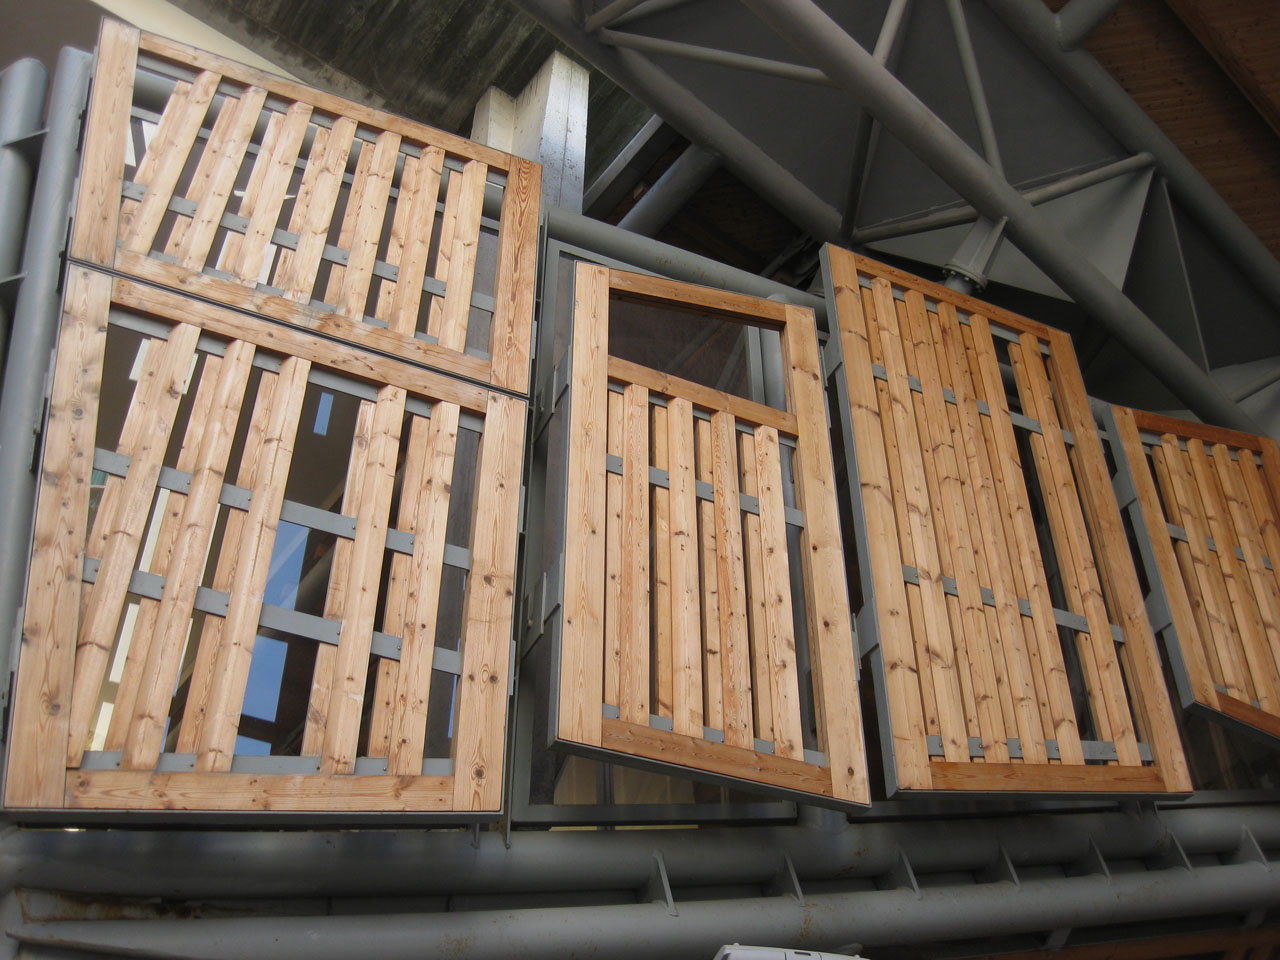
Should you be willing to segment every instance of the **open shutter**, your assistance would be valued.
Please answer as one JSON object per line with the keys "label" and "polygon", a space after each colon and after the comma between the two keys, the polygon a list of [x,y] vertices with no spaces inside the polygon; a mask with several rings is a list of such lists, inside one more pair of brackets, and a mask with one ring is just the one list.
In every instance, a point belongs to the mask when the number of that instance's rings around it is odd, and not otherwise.
{"label": "open shutter", "polygon": [[[815,322],[809,310],[581,263],[575,275],[563,596],[554,738],[560,745],[624,763],[651,764],[688,776],[727,779],[759,789],[846,803],[868,802],[853,646]],[[772,362],[779,386],[773,407],[728,384],[752,341],[764,344],[756,355]],[[646,331],[633,342],[627,339],[623,316],[632,316]],[[668,352],[659,331],[671,327],[681,333]]]}
{"label": "open shutter", "polygon": [[1280,553],[1280,511],[1276,508],[1280,482],[1280,452],[1272,439],[1119,407],[1110,409],[1109,431],[1121,481],[1125,482],[1145,572],[1154,593],[1164,601],[1152,605],[1182,705],[1275,738],[1280,738],[1280,581],[1276,580]]}
{"label": "open shutter", "polygon": [[1190,783],[1146,612],[1103,453],[1068,335],[831,246],[823,255],[843,352],[843,375],[838,377],[866,611],[859,618],[860,640],[871,657],[889,789],[1082,793],[1187,791]]}

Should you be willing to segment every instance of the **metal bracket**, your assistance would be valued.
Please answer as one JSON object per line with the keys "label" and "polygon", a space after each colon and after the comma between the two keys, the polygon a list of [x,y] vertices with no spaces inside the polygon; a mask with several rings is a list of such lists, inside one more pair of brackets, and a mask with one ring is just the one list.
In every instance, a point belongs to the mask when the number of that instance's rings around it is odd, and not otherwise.
{"label": "metal bracket", "polygon": [[1252,861],[1262,864],[1268,871],[1272,869],[1260,845],[1246,824],[1241,829],[1241,837],[1240,842],[1236,850],[1228,859],[1228,864],[1239,864]]}
{"label": "metal bracket", "polygon": [[1049,950],[1059,950],[1065,945],[1072,932],[1072,928],[1068,927],[1053,930],[1049,933],[1044,942],[1044,949]]}
{"label": "metal bracket", "polygon": [[996,860],[977,873],[976,878],[979,883],[1010,882],[1016,886],[1020,886],[1020,881],[1015,868],[1003,844],[998,844]]}
{"label": "metal bracket", "polygon": [[1150,869],[1170,869],[1176,867],[1181,867],[1190,872],[1194,869],[1192,864],[1182,845],[1175,835],[1170,832],[1167,836],[1167,844],[1159,851],[1145,859],[1145,864]]}
{"label": "metal bracket", "polygon": [[11,139],[0,145],[5,148],[13,149],[23,157],[33,167],[38,164],[41,154],[44,140],[48,132],[47,127]]}
{"label": "metal bracket", "polygon": [[666,904],[669,915],[674,916],[679,916],[672,894],[668,876],[662,854],[658,851],[654,851],[649,879],[641,888],[638,895],[640,902],[657,902]]}
{"label": "metal bracket", "polygon": [[804,895],[790,856],[784,854],[783,860],[778,873],[767,891],[768,896],[793,896],[801,907],[805,905]]}
{"label": "metal bracket", "polygon": [[913,870],[903,848],[899,844],[896,849],[897,859],[895,866],[886,873],[876,879],[876,884],[879,889],[886,890],[907,887],[913,890],[917,899],[922,899],[922,894]]}
{"label": "metal bracket", "polygon": [[1084,876],[1099,875],[1105,877],[1110,883],[1112,876],[1101,851],[1094,840],[1090,839],[1088,852],[1081,858],[1066,866],[1065,871],[1068,876]]}

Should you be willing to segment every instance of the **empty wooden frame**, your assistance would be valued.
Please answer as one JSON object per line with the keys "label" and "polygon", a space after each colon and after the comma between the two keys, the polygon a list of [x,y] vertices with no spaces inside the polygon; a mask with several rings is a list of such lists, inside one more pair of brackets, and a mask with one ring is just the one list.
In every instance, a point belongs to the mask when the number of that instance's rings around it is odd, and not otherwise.
{"label": "empty wooden frame", "polygon": [[538,165],[110,21],[102,31],[85,137],[84,162],[71,249],[73,257],[524,394],[529,371],[540,171]]}
{"label": "empty wooden frame", "polygon": [[865,608],[858,622],[862,649],[871,655],[888,790],[1162,793],[1190,790],[1188,773],[1104,455],[1068,335],[831,246],[824,252],[833,325],[838,321],[842,360],[836,378],[843,414]]}
{"label": "empty wooden frame", "polygon": [[[580,263],[575,278],[569,402],[564,586],[553,726],[558,744],[624,763],[652,764],[686,776],[714,778],[837,804],[868,802],[856,669],[815,324],[810,310]],[[784,385],[774,407],[724,385],[723,362],[750,331],[768,330]],[[636,308],[689,314],[684,347],[647,364],[628,357],[616,328],[620,310]],[[653,342],[647,318],[643,342]],[[711,378],[685,372],[697,366]]]}
{"label": "empty wooden frame", "polygon": [[1280,592],[1276,564],[1280,562],[1280,511],[1276,508],[1280,479],[1280,452],[1272,439],[1117,407],[1111,409],[1110,431],[1113,450],[1127,484],[1129,502],[1147,578],[1164,603],[1155,605],[1173,679],[1182,704],[1271,737],[1280,738]]}

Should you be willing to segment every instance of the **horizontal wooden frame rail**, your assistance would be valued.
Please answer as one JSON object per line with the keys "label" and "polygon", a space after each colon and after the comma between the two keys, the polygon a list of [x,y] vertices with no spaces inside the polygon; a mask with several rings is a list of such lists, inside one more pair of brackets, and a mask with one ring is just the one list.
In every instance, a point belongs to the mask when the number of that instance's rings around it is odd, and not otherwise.
{"label": "horizontal wooden frame rail", "polygon": [[[73,258],[271,317],[522,394],[528,392],[541,173],[539,165],[111,21],[105,21],[100,38],[70,251]],[[139,102],[157,88],[163,91],[163,107],[154,113]]]}
{"label": "horizontal wooden frame rail", "polygon": [[1190,781],[1111,479],[1068,335],[830,245],[822,254],[832,317],[840,327],[829,348],[828,367],[837,393],[864,604],[858,618],[861,650],[870,657],[888,791],[1050,792],[1060,794],[1188,792]]}
{"label": "horizontal wooden frame rail", "polygon": [[[576,267],[567,401],[568,451],[563,592],[553,668],[552,740],[560,747],[619,762],[840,806],[869,802],[854,654],[815,322],[808,310],[581,262]],[[717,320],[780,329],[788,410],[782,411],[609,355],[610,294],[707,312]]]}
{"label": "horizontal wooden frame rail", "polygon": [[[387,812],[443,815],[449,819],[491,819],[501,812],[526,402],[513,396],[133,280],[73,265],[68,275],[44,451],[22,648],[17,677],[4,805],[13,810],[327,811],[344,814]],[[256,635],[277,630],[316,646],[299,756],[240,756],[236,744]],[[357,408],[349,449],[340,513],[284,500],[304,396],[316,384],[346,391]],[[334,542],[322,617],[263,602],[279,523],[325,532]],[[101,449],[96,440],[108,331],[115,326],[145,338],[117,446]],[[457,440],[461,430],[478,431],[474,492],[466,545],[447,542]],[[466,571],[456,650],[436,646],[443,569]],[[428,721],[444,710],[449,756],[427,753]],[[104,677],[120,661],[113,711],[100,711]],[[171,439],[184,393],[192,394],[184,433]],[[225,476],[237,431],[243,451],[236,476]],[[129,605],[137,611],[127,649],[119,646]],[[175,466],[164,463],[172,443],[180,444]],[[102,745],[87,751],[91,728]]]}
{"label": "horizontal wooden frame rail", "polygon": [[1280,739],[1280,557],[1280,451],[1269,437],[1252,435],[1121,407],[1111,407],[1106,414],[1108,435],[1119,470],[1116,478],[1118,498],[1128,507],[1137,536],[1138,554],[1154,596],[1148,603],[1166,652],[1181,705],[1256,735]]}

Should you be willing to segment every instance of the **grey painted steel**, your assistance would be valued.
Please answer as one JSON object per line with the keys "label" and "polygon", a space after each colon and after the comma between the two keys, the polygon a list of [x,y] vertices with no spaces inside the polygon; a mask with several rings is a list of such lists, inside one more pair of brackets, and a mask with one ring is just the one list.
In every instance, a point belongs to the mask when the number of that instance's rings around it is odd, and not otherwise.
{"label": "grey painted steel", "polygon": [[814,310],[821,320],[826,314],[825,301],[820,297],[628,231],[560,208],[552,208],[546,211],[547,236],[667,277],[794,304]]}
{"label": "grey painted steel", "polygon": [[1038,0],[984,0],[1003,22],[1036,54],[1122,145],[1132,152],[1150,152],[1177,199],[1276,309],[1280,309],[1280,264],[1192,164],[1100,64],[1085,50],[1064,51],[1059,44],[1060,37],[1054,15]]}
{"label": "grey painted steel", "polygon": [[768,201],[815,237],[834,240],[839,234],[840,214],[736,128],[636,50],[615,49],[584,33],[571,14],[570,5],[562,0],[512,0],[522,9],[617,83],[634,94],[694,142],[720,154],[735,173],[757,188]]}
{"label": "grey painted steel", "polygon": [[832,82],[820,69],[724,50],[621,31],[601,30],[598,34],[599,39],[612,46],[663,55],[668,55],[710,64],[754,72],[778,78],[821,85],[832,86]]}
{"label": "grey painted steel", "polygon": [[645,0],[614,0],[601,9],[591,15],[585,20],[584,29],[588,32],[594,32],[618,19],[640,5]]}
{"label": "grey painted steel", "polygon": [[617,27],[691,3],[694,0],[648,0],[645,3],[619,16],[611,22],[611,26]]}
{"label": "grey painted steel", "polygon": [[1163,383],[1206,421],[1258,434],[1259,428],[1171,339],[1083,256],[1072,249],[1068,239],[933,113],[811,0],[743,0],[744,4],[864,104],[882,124],[978,210],[993,219],[1008,217],[1007,233],[1023,252],[1071,297],[1133,352]]}
{"label": "grey painted steel", "polygon": [[1245,827],[1264,849],[1280,848],[1280,806],[1266,805],[1184,809],[1126,805],[1124,812],[1024,813],[985,819],[926,818],[849,824],[837,815],[814,817],[821,829],[804,826],[729,827],[611,832],[518,832],[507,847],[501,834],[441,833],[408,828],[371,831],[187,830],[13,829],[0,838],[0,878],[6,886],[179,898],[408,895],[635,889],[647,880],[654,850],[662,853],[672,884],[679,887],[770,882],[785,855],[802,881],[881,876],[891,870],[903,851],[920,874],[983,869],[998,859],[1002,848],[1017,868],[1072,863],[1086,857],[1094,845],[1108,860],[1158,859],[1177,845],[1189,855],[1232,855]]}
{"label": "grey painted steel", "polygon": [[947,8],[955,36],[957,49],[985,158],[992,168],[1003,176],[1004,170],[1001,162],[997,138],[967,22],[960,0],[947,0]]}
{"label": "grey painted steel", "polygon": [[1059,10],[1054,20],[1060,46],[1065,50],[1073,49],[1083,42],[1093,30],[1109,17],[1123,0],[1070,0],[1067,4]]}
{"label": "grey painted steel", "polygon": [[702,186],[720,165],[720,156],[692,143],[660,177],[618,223],[619,228],[650,237],[667,223]]}
{"label": "grey painted steel", "polygon": [[653,115],[585,191],[582,211],[589,216],[607,215],[635,185],[643,174],[677,137],[675,130],[665,123],[661,117]]}
{"label": "grey painted steel", "polygon": [[[1075,174],[1022,192],[1023,197],[1033,205],[1038,205],[1079,191],[1114,178],[1145,169],[1154,162],[1149,153],[1141,153],[1079,174]],[[872,225],[856,231],[851,239],[854,244],[863,244],[940,229],[974,221],[980,216],[974,207],[966,204],[918,217]]]}
{"label": "grey painted steel", "polygon": [[[39,61],[28,58],[17,61],[0,73],[0,283],[6,286],[19,272],[32,183],[34,178],[42,109],[48,81],[47,71]],[[11,320],[11,302],[0,296],[0,359],[1,363]]]}
{"label": "grey painted steel", "polygon": [[434,946],[459,945],[468,958],[556,958],[583,955],[583,947],[595,946],[597,954],[621,960],[661,957],[706,959],[726,942],[768,943],[827,950],[853,942],[872,947],[1224,914],[1240,915],[1280,904],[1280,872],[1253,859],[1233,864],[1186,869],[1179,864],[1155,871],[1020,880],[1016,877],[992,882],[824,893],[784,893],[765,897],[524,909],[360,915],[190,919],[31,922],[15,917],[4,924],[8,935],[20,941],[203,960],[260,956],[306,960],[372,955],[382,958],[420,958]]}
{"label": "grey painted steel", "polygon": [[76,171],[81,114],[85,106],[92,56],[66,47],[60,54],[49,101],[49,120],[32,197],[31,212],[23,258],[24,279],[19,290],[0,400],[0,525],[0,647],[0,679],[7,676],[19,638],[18,612],[25,582],[35,494],[36,439],[41,426],[46,380],[57,332],[62,253],[66,239],[73,184]]}

